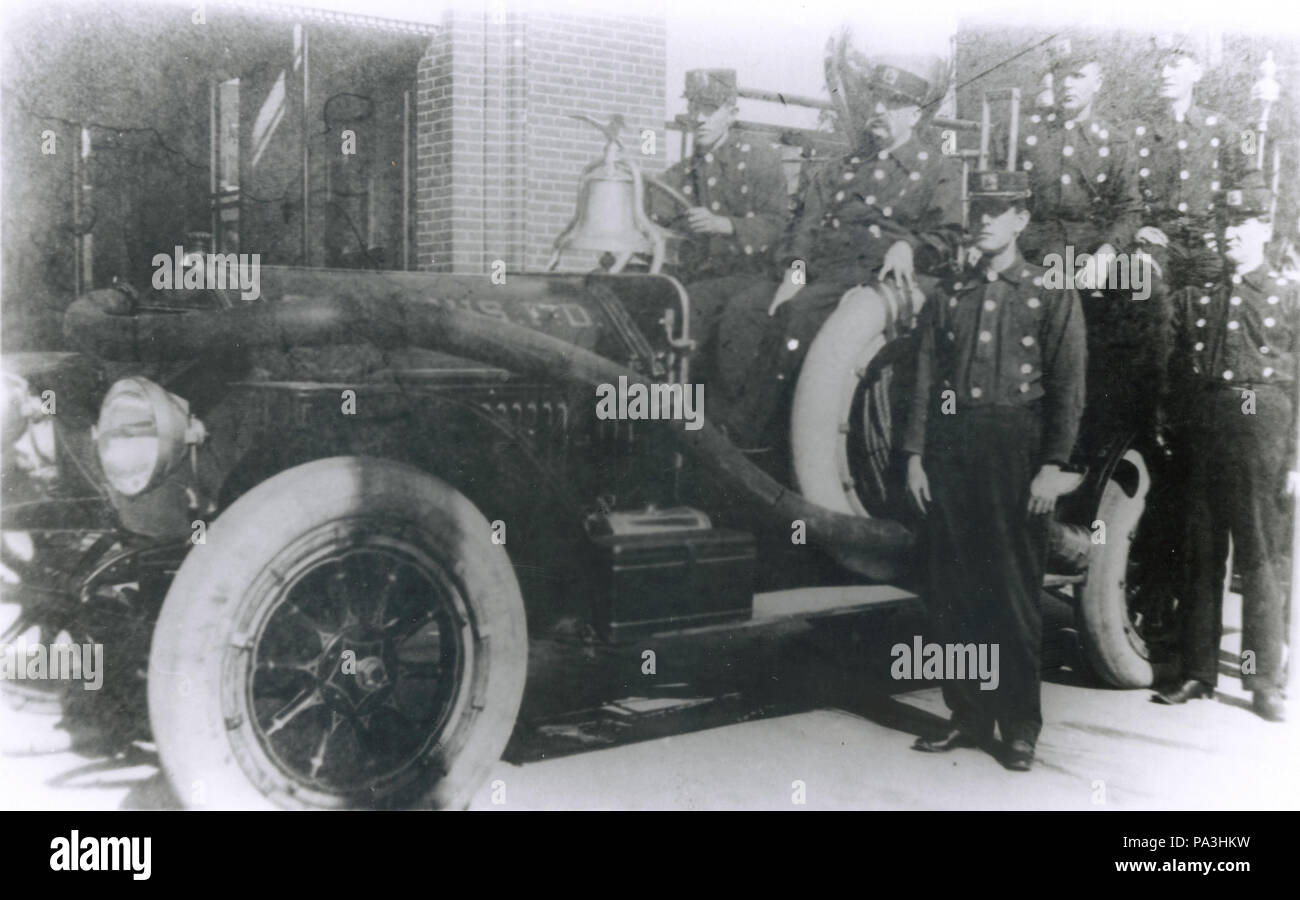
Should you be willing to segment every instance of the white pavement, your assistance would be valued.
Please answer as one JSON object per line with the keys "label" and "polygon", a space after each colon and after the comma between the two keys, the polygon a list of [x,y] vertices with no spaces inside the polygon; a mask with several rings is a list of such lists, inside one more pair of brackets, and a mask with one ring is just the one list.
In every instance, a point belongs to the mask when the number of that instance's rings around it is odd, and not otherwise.
{"label": "white pavement", "polygon": [[[968,809],[1093,810],[1152,809],[1300,809],[1300,776],[1296,725],[1267,723],[1251,713],[1244,695],[1172,708],[1151,704],[1148,691],[1119,692],[1045,683],[1043,700],[1046,719],[1033,772],[1013,774],[980,750],[963,750],[940,756],[911,751],[912,736],[840,710],[825,710],[740,724],[520,766],[499,764],[490,779],[505,782],[505,803],[494,805],[492,785],[484,786],[471,809]],[[945,715],[938,689],[903,694],[895,699],[937,715]],[[795,801],[802,781],[804,803]]]}
{"label": "white pavement", "polygon": [[[488,810],[559,809],[1215,809],[1300,809],[1300,738],[1294,701],[1290,724],[1267,723],[1255,716],[1237,680],[1224,678],[1217,699],[1168,708],[1151,703],[1149,691],[1111,691],[1063,683],[1045,683],[1043,701],[1045,720],[1036,767],[1029,774],[1010,773],[982,751],[962,750],[943,756],[910,751],[913,735],[835,708],[749,721],[518,765],[498,763],[470,808]],[[102,758],[69,749],[70,734],[55,727],[58,718],[0,706],[0,809],[82,809],[169,808],[177,805],[147,746],[138,746],[116,758]],[[892,700],[940,716],[945,714],[937,688],[895,695]],[[1228,604],[1224,651],[1237,651],[1239,600]]]}

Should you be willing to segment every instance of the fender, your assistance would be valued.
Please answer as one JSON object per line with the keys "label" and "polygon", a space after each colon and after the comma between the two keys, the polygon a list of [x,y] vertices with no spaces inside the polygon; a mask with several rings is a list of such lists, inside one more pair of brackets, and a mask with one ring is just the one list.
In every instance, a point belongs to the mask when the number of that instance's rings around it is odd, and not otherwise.
{"label": "fender", "polygon": [[[1081,488],[1075,492],[1077,507],[1072,507],[1072,513],[1081,517],[1079,523],[1089,528],[1099,512],[1106,485],[1117,472],[1130,449],[1141,452],[1138,445],[1138,436],[1135,432],[1116,436],[1096,458],[1085,474]],[[1138,486],[1136,473],[1127,469],[1121,470],[1118,479],[1128,493],[1133,494]]]}

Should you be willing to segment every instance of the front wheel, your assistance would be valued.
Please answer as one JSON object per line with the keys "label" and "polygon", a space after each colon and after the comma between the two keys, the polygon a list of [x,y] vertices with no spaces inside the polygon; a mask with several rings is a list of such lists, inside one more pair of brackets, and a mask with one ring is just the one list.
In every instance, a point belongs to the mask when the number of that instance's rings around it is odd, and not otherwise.
{"label": "front wheel", "polygon": [[440,480],[403,464],[371,458],[340,457],[307,463],[274,476],[242,497],[218,518],[180,567],[161,611],[151,649],[148,687],[150,719],[161,762],[180,801],[187,806],[229,808],[464,807],[506,745],[520,704],[527,667],[527,634],[522,596],[504,548],[492,543],[490,524],[467,498]]}

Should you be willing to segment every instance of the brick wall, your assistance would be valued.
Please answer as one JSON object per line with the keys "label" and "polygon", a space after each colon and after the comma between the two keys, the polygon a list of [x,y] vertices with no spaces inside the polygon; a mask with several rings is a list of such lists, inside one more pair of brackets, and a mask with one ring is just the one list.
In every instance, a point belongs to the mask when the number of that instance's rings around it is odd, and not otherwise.
{"label": "brick wall", "polygon": [[[553,241],[573,217],[579,171],[602,154],[603,138],[591,127],[566,116],[581,112],[603,121],[617,111],[628,121],[623,140],[648,172],[663,168],[665,104],[665,27],[662,18],[565,15],[545,12],[493,14],[450,11],[420,64],[418,75],[416,248],[419,268],[436,271],[488,272],[493,260],[504,259],[509,271],[540,270],[548,260]],[[657,155],[640,157],[640,132],[655,129]],[[563,268],[579,270],[591,267],[592,258],[565,258]]]}

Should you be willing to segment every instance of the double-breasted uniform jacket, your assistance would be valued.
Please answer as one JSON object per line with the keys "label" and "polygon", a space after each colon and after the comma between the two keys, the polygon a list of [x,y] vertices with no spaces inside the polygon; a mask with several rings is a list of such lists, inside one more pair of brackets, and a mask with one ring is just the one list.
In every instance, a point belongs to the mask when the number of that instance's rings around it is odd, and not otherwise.
{"label": "double-breasted uniform jacket", "polygon": [[1173,320],[1174,340],[1170,365],[1172,386],[1186,389],[1208,384],[1242,388],[1261,384],[1291,385],[1297,377],[1297,335],[1300,285],[1262,267],[1247,275],[1238,274],[1197,287],[1188,287],[1177,292],[1174,301]]}
{"label": "double-breasted uniform jacket", "polygon": [[1240,187],[1244,176],[1253,166],[1253,153],[1243,152],[1243,135],[1239,128],[1221,114],[1192,104],[1180,123],[1167,113],[1131,125],[1131,139],[1135,148],[1138,181],[1143,205],[1144,222],[1160,228],[1169,235],[1190,228],[1211,233],[1215,231],[1215,206],[1225,191]]}
{"label": "double-breasted uniform jacket", "polygon": [[1241,187],[1255,166],[1253,147],[1236,125],[1221,114],[1192,104],[1179,122],[1167,111],[1146,121],[1132,123],[1130,130],[1136,153],[1137,175],[1143,202],[1143,223],[1159,228],[1168,237],[1169,247],[1147,247],[1161,266],[1163,280],[1173,289],[1217,278],[1223,267],[1216,245],[1216,204],[1221,202],[1225,192]]}
{"label": "double-breasted uniform jacket", "polygon": [[945,391],[952,390],[957,409],[992,406],[1023,406],[1043,401],[1042,463],[1068,464],[1076,438],[1084,400],[1086,347],[1080,300],[1074,288],[1049,289],[1044,286],[1044,268],[1019,259],[998,274],[970,269],[942,280],[918,319],[917,379],[902,449],[912,454],[925,452],[926,431],[932,417],[941,414]]}
{"label": "double-breasted uniform jacket", "polygon": [[1124,130],[1093,116],[1083,121],[1066,118],[1062,112],[1038,111],[1028,115],[1019,138],[1017,166],[1028,173],[1033,194],[1029,204],[1032,220],[1018,242],[1027,259],[1037,262],[1048,252],[1061,252],[1066,245],[1073,246],[1075,254],[1090,253],[1105,243],[1122,252],[1128,249],[1141,223],[1142,202],[1137,182],[1134,150]]}
{"label": "double-breasted uniform jacket", "polygon": [[731,131],[718,146],[695,153],[668,169],[660,179],[680,191],[695,204],[730,219],[734,234],[692,234],[686,224],[686,211],[651,188],[650,211],[657,222],[690,236],[681,249],[677,273],[683,282],[735,275],[767,276],[770,272],[770,252],[786,226],[789,213],[789,201],[781,157],[766,138]]}
{"label": "double-breasted uniform jacket", "polygon": [[882,265],[885,253],[898,240],[911,245],[919,268],[925,268],[928,256],[944,260],[951,255],[960,239],[961,206],[960,163],[944,156],[915,136],[890,152],[861,150],[824,163],[798,201],[788,230],[775,253],[779,271],[784,271],[797,259],[805,263],[809,283],[825,280],[852,284],[863,282]]}

